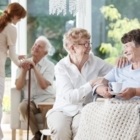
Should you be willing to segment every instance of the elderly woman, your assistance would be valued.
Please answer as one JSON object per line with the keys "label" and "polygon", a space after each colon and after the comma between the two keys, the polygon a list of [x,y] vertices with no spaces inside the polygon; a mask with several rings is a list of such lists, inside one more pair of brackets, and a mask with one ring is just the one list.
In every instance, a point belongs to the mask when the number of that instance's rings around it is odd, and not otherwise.
{"label": "elderly woman", "polygon": [[[103,76],[109,72],[112,68],[112,66],[101,59],[93,55],[91,51],[90,35],[87,31],[87,30],[79,28],[72,28],[64,35],[63,44],[63,45],[65,49],[68,53],[68,55],[57,63],[55,67],[56,87],[56,100],[53,107],[47,114],[47,124],[50,130],[52,135],[51,135],[53,140],[70,140],[74,139],[75,136],[77,131],[82,108],[88,103],[92,102],[93,98],[92,97],[92,89],[94,85],[103,82],[101,78],[97,78]],[[120,63],[119,62],[118,66],[123,63],[125,59],[118,59]]]}
{"label": "elderly woman", "polygon": [[78,128],[81,111],[84,105],[90,102],[92,102],[92,88],[96,82],[100,81],[100,79],[94,81],[97,77],[101,77],[108,73],[112,68],[113,67],[109,64],[108,64],[101,59],[93,55],[93,53],[89,51],[91,50],[90,35],[87,31],[87,30],[79,28],[73,28],[68,31],[64,36],[63,43],[63,45],[65,49],[68,53],[68,55],[57,63],[55,67],[56,87],[56,100],[53,107],[47,114],[47,122],[48,126],[51,131],[52,137],[53,140],[72,140],[75,136]]}
{"label": "elderly woman", "polygon": [[[140,98],[137,96],[140,96],[140,29],[134,29],[127,33],[122,36],[121,40],[124,45],[124,53],[127,58],[131,63],[132,64],[127,65],[127,66],[120,69],[120,68],[115,67],[104,77],[107,83],[108,82],[114,82],[112,81],[122,82],[123,84],[121,93],[116,96],[116,98],[119,98],[127,100],[127,99],[136,98]],[[96,86],[95,92],[106,98],[110,98],[111,97],[110,90],[107,85],[96,85],[95,88]]]}

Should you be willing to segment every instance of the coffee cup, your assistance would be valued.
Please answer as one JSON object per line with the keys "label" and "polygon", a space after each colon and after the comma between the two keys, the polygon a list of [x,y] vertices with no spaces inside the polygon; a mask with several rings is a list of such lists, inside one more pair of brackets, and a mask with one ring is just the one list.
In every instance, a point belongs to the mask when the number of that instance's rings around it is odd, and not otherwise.
{"label": "coffee cup", "polygon": [[109,82],[109,86],[113,91],[115,93],[120,93],[121,92],[123,83],[119,82]]}

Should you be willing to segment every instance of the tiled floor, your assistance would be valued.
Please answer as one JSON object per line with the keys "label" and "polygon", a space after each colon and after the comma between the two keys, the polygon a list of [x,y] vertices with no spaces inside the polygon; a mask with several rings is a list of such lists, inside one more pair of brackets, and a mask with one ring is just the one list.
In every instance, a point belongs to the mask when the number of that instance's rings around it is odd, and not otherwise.
{"label": "tiled floor", "polygon": [[[10,126],[9,124],[2,124],[2,128],[4,136],[3,140],[12,140],[12,135],[11,131]],[[22,137],[19,132],[19,130],[17,130],[16,133],[16,140],[27,140],[27,131],[24,130],[23,133]],[[33,137],[30,131],[29,136],[29,140]]]}

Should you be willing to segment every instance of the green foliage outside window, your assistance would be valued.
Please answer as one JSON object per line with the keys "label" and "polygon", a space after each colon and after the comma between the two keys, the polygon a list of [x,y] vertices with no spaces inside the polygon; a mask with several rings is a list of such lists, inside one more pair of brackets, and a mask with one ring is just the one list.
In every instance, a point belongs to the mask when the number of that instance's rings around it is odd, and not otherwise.
{"label": "green foliage outside window", "polygon": [[102,14],[104,15],[105,19],[109,21],[107,37],[108,37],[108,42],[111,42],[109,43],[102,43],[99,49],[100,52],[107,55],[107,58],[104,60],[112,64],[114,64],[116,60],[119,56],[123,55],[123,44],[121,42],[121,38],[123,35],[125,33],[133,29],[140,28],[140,23],[138,19],[137,18],[131,19],[124,17],[122,17],[120,13],[118,11],[114,6],[115,5],[111,5],[107,6],[103,6],[101,9]]}
{"label": "green foliage outside window", "polygon": [[2,110],[5,112],[10,112],[10,97],[7,95],[8,96],[4,95],[2,104],[3,108]]}
{"label": "green foliage outside window", "polygon": [[[30,50],[35,40],[38,36],[43,35],[47,37],[53,46],[54,48],[52,51],[50,56],[48,57],[55,63],[56,63],[65,56],[66,56],[67,53],[66,52],[63,48],[63,42],[62,44],[63,35],[69,28],[74,27],[75,27],[75,17],[68,13],[64,16],[62,14],[56,15],[50,15],[49,12],[49,0],[40,0],[42,1],[34,0],[27,0],[27,9],[28,13],[27,24],[27,51],[28,55],[30,54]],[[67,3],[68,5],[68,0]]]}
{"label": "green foliage outside window", "polygon": [[66,23],[71,20],[74,21],[75,19],[75,17],[70,16],[72,15],[64,16],[46,15],[42,16],[38,16],[34,17],[28,16],[28,31],[27,38],[28,54],[30,54],[30,50],[34,42],[37,37],[37,36],[41,35],[45,35],[49,40],[53,46],[54,48],[54,49],[52,53],[52,57],[51,55],[50,58],[55,64],[57,62],[67,54],[63,47],[62,38],[63,40],[63,35],[66,31]]}
{"label": "green foliage outside window", "polygon": [[1,9],[0,12],[0,17],[2,15],[3,11]]}

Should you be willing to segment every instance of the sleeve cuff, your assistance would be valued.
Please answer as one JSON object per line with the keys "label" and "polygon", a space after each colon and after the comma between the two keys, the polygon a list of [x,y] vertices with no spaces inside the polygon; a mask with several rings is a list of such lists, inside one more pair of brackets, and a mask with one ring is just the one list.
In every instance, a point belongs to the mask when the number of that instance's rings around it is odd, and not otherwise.
{"label": "sleeve cuff", "polygon": [[92,91],[92,88],[89,82],[87,83],[83,86],[86,91],[84,92],[88,94]]}
{"label": "sleeve cuff", "polygon": [[104,84],[98,84],[94,86],[92,90],[93,91],[92,95],[94,95],[96,88],[100,86],[104,86]]}

